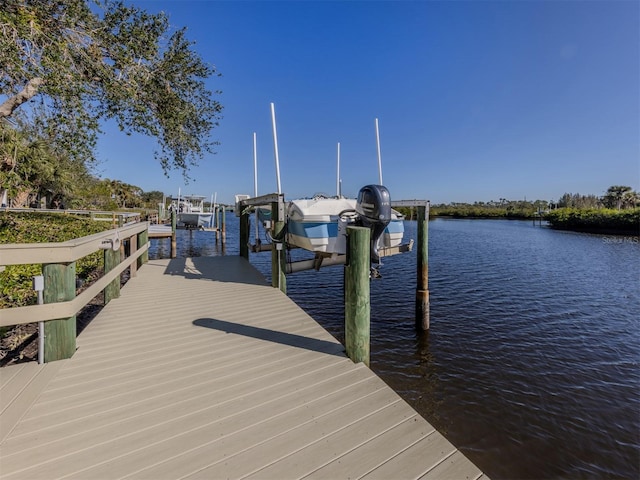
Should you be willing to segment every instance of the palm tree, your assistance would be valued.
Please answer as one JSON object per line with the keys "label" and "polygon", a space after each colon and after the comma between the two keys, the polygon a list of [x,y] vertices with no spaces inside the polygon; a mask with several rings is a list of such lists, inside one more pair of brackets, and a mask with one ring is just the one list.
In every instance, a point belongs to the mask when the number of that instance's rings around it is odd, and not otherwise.
{"label": "palm tree", "polygon": [[640,206],[640,193],[633,191],[626,191],[623,195],[621,200],[621,204],[622,208],[634,208]]}
{"label": "palm tree", "polygon": [[610,186],[602,199],[604,205],[609,208],[615,208],[619,211],[622,207],[623,203],[623,198],[627,192],[632,192],[632,188],[628,186]]}

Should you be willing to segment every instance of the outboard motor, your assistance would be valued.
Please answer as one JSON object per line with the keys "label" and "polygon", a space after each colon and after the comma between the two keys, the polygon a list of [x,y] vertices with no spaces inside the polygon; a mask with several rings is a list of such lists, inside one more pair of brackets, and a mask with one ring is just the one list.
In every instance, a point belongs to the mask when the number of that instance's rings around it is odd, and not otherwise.
{"label": "outboard motor", "polygon": [[390,194],[386,187],[379,185],[368,185],[361,188],[358,194],[356,205],[356,211],[360,218],[360,222],[362,226],[370,228],[371,232],[371,260],[375,263],[380,263],[380,258],[378,253],[377,244],[378,240],[391,220],[391,213]]}

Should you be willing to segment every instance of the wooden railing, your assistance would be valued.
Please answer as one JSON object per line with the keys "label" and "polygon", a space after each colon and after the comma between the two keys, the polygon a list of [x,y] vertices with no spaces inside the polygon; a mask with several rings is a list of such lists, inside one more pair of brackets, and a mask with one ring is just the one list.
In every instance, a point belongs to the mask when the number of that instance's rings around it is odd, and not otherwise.
{"label": "wooden railing", "polygon": [[112,222],[114,228],[124,226],[141,221],[142,215],[140,211],[133,211],[128,212],[118,211],[77,210],[73,209],[53,209],[31,208],[21,208],[3,207],[1,211],[38,213],[42,214],[47,213],[64,214],[81,215],[85,215],[96,221],[105,221]]}
{"label": "wooden railing", "polygon": [[[130,276],[134,277],[138,268],[148,261],[148,222],[142,222],[76,239],[57,243],[12,244],[0,245],[0,266],[30,264],[42,264],[44,281],[43,304],[4,309],[0,309],[0,327],[39,322],[44,322],[44,362],[71,357],[76,348],[75,315],[97,295],[104,290],[105,303],[119,296],[120,286],[120,275],[125,269],[130,268]],[[104,275],[80,294],[75,296],[75,261],[100,250],[104,251]],[[129,255],[124,259],[124,243],[129,245]]]}

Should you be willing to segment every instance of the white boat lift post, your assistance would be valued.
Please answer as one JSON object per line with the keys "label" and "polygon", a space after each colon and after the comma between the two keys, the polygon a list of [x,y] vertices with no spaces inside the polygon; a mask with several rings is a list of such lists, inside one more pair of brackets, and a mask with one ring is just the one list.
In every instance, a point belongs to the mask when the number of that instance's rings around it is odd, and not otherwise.
{"label": "white boat lift post", "polygon": [[338,142],[337,145],[337,168],[336,189],[336,197],[341,198],[340,177],[340,142]]}
{"label": "white boat lift post", "polygon": [[274,103],[271,103],[272,128],[273,132],[274,148],[275,163],[276,171],[277,189],[277,193],[280,194],[282,193],[281,187],[280,174],[279,158],[278,147],[277,133],[275,112],[275,108]]}
{"label": "white boat lift post", "polygon": [[215,226],[215,215],[214,200],[214,196],[215,195],[211,194],[210,203],[210,211],[211,217],[209,226],[213,229]]}
{"label": "white boat lift post", "polygon": [[[257,157],[257,136],[255,131],[253,134],[253,150],[254,172],[254,197],[258,197],[258,180]],[[254,213],[255,221],[254,242],[256,246],[260,246],[259,231],[259,216],[257,207],[255,207]]]}
{"label": "white boat lift post", "polygon": [[378,163],[379,181],[379,185],[383,185],[382,173],[381,152],[380,146],[379,127],[378,120],[376,117],[375,121],[376,135],[377,153]]}

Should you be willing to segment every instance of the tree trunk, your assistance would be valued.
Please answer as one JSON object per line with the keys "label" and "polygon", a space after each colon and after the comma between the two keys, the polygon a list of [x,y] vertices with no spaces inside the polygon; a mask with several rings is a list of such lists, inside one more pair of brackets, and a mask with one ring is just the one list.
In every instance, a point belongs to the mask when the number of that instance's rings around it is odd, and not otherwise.
{"label": "tree trunk", "polygon": [[28,206],[29,198],[32,192],[30,189],[23,189],[14,196],[11,201],[11,208],[22,208]]}
{"label": "tree trunk", "polygon": [[36,77],[28,82],[22,91],[9,98],[3,103],[0,106],[0,118],[8,117],[21,105],[29,100],[37,94],[39,88],[44,82],[43,78]]}

